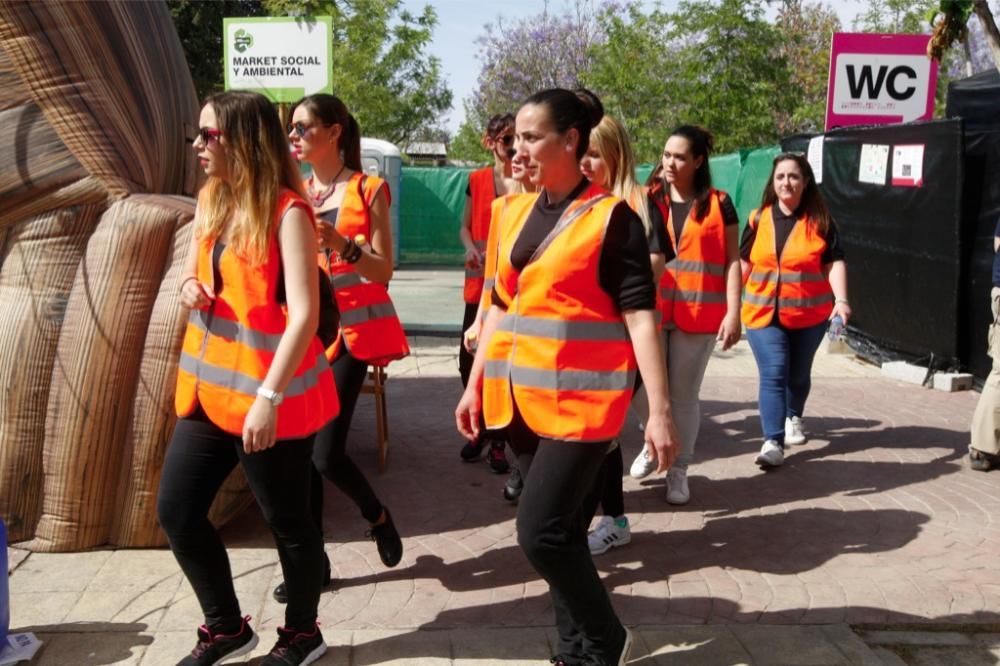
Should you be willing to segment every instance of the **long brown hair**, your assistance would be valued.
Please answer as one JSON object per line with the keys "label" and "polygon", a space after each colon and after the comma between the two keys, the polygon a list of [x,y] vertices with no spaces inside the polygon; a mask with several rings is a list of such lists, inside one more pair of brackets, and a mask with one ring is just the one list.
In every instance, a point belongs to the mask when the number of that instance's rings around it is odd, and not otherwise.
{"label": "long brown hair", "polygon": [[334,95],[325,93],[317,93],[302,98],[291,107],[289,118],[296,108],[301,105],[323,124],[327,126],[338,124],[342,127],[339,141],[339,147],[343,154],[344,164],[353,171],[362,171],[361,154],[361,135],[359,125],[342,100]]}
{"label": "long brown hair", "polygon": [[276,109],[265,97],[257,93],[242,91],[227,91],[210,96],[205,103],[215,111],[230,177],[228,181],[210,177],[199,195],[199,237],[215,239],[222,235],[231,218],[230,244],[236,253],[253,265],[259,265],[266,260],[276,225],[275,214],[281,189],[289,189],[305,197],[300,173],[294,161]]}
{"label": "long brown hair", "polygon": [[778,163],[785,161],[794,161],[799,167],[805,181],[805,185],[799,210],[807,214],[821,234],[825,235],[834,223],[816,182],[813,171],[807,159],[802,153],[794,152],[783,152],[774,158],[772,169],[764,190],[759,211],[768,206],[774,206],[779,202],[774,186],[774,176]]}

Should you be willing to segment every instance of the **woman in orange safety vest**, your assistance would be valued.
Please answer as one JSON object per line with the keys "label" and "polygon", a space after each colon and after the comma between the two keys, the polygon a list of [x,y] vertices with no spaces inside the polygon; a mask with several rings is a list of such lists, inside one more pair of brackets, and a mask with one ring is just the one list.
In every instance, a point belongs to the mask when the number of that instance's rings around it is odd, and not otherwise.
{"label": "woman in orange safety vest", "polygon": [[[693,457],[701,420],[699,393],[710,357],[717,341],[725,351],[738,342],[741,332],[739,317],[741,281],[738,247],[738,216],[730,197],[724,192],[713,188],[709,160],[715,142],[710,132],[700,127],[682,124],[667,139],[660,162],[651,174],[648,183],[651,193],[665,213],[666,227],[676,253],[660,280],[660,309],[668,374],[672,382],[671,407],[683,446],[681,454],[666,476],[666,501],[680,506],[690,500],[687,471]],[[652,471],[652,462],[644,450],[631,465],[631,475],[640,480]]]}
{"label": "woman in orange safety vest", "polygon": [[625,419],[637,370],[642,371],[653,408],[644,433],[666,470],[678,449],[667,406],[667,387],[655,313],[655,289],[645,233],[641,221],[625,203],[584,179],[579,169],[592,129],[604,114],[598,99],[588,93],[553,88],[531,95],[517,113],[515,146],[540,194],[518,196],[508,203],[509,223],[502,225],[496,280],[468,385],[456,409],[456,427],[471,442],[478,434],[481,408],[488,428],[507,427],[524,479],[517,517],[518,541],[530,562],[549,585],[559,633],[556,662],[625,663],[632,638],[616,616],[586,546],[586,533],[592,496],[600,491],[607,454]]}
{"label": "woman in orange safety vest", "polygon": [[760,373],[759,406],[764,442],[755,462],[762,467],[774,467],[783,464],[785,445],[806,442],[801,418],[811,385],[810,377],[813,358],[831,319],[839,316],[845,326],[852,314],[847,299],[847,276],[845,259],[837,228],[825,205],[808,161],[801,153],[782,153],[775,158],[771,174],[764,191],[760,208],[752,212],[742,239],[740,251],[745,287],[743,299],[742,319]]}
{"label": "woman in orange safety vest", "polygon": [[[360,131],[357,122],[340,99],[330,94],[311,94],[293,106],[288,134],[295,157],[311,166],[312,174],[304,183],[319,221],[320,265],[329,275],[340,314],[340,336],[326,352],[332,366],[341,406],[340,414],[317,434],[313,460],[316,471],[313,486],[312,514],[315,522],[322,530],[324,477],[329,480],[355,503],[370,526],[370,533],[383,563],[393,568],[402,558],[402,543],[389,512],[376,495],[366,477],[346,453],[348,431],[369,364],[384,364],[409,354],[407,341],[386,287],[393,273],[392,233],[389,218],[390,193],[383,179],[362,173]],[[280,583],[273,595],[281,602],[286,596],[285,585]],[[330,563],[327,557],[324,584],[330,584]]]}
{"label": "woman in orange safety vest", "polygon": [[[463,288],[464,310],[462,330],[467,330],[474,322],[484,287],[485,250],[491,227],[491,204],[497,199],[516,190],[518,184],[512,179],[511,164],[514,124],[514,118],[510,113],[491,117],[482,138],[483,147],[491,152],[495,164],[470,172],[462,221],[459,236],[465,250],[465,276]],[[468,462],[478,460],[486,444],[490,445],[487,454],[487,461],[494,473],[507,473],[509,466],[505,453],[506,433],[481,430],[482,435],[474,441],[465,443],[460,452],[461,460]],[[459,347],[459,369],[463,387],[467,385],[473,357],[462,340]]]}
{"label": "woman in orange safety vest", "polygon": [[[484,283],[480,300],[474,320],[463,332],[463,346],[470,355],[475,353],[483,322],[491,304],[491,295],[494,287],[496,271],[498,246],[501,230],[506,221],[507,204],[520,194],[533,193],[537,190],[529,180],[522,160],[515,156],[511,161],[511,176],[515,183],[513,191],[493,201],[491,205],[491,217],[486,247],[483,256],[483,271]],[[507,501],[516,502],[523,488],[523,478],[516,463],[511,467],[509,476],[503,488],[503,496]],[[496,431],[506,441],[507,436],[505,430]]]}
{"label": "woman in orange safety vest", "polygon": [[[288,604],[277,644],[263,663],[268,665],[310,663],[327,649],[316,623],[322,573],[322,535],[308,515],[312,449],[314,434],[338,414],[335,383],[317,333],[320,305],[315,255],[317,250],[315,221],[275,109],[267,99],[257,93],[225,92],[209,97],[200,115],[200,131],[194,146],[208,179],[199,195],[190,249],[180,284],[180,301],[191,310],[179,362],[175,405],[179,417],[165,458],[158,497],[158,517],[178,561],[195,592],[205,617],[196,646],[183,664],[220,663],[252,650],[258,640],[239,608],[225,548],[207,516],[216,492],[238,463],[275,536],[288,589]],[[286,296],[282,304],[276,296],[283,287]]]}
{"label": "woman in orange safety vest", "polygon": [[[658,284],[666,262],[673,258],[673,249],[667,233],[661,208],[655,200],[651,199],[635,179],[635,159],[626,128],[614,117],[606,115],[591,132],[589,146],[580,164],[583,175],[594,184],[599,185],[630,205],[642,221],[649,247],[649,257],[653,272],[654,284]],[[604,514],[588,537],[588,546],[592,555],[600,555],[611,549],[631,543],[630,526],[625,511],[623,488],[623,459],[620,442],[616,440],[614,448],[608,455],[605,483],[600,502]]]}

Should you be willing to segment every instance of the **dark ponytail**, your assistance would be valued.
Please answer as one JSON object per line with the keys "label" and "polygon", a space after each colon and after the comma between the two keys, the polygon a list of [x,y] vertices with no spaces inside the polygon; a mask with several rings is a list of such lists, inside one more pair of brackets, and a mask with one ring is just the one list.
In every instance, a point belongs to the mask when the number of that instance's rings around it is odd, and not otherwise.
{"label": "dark ponytail", "polygon": [[572,129],[577,129],[579,138],[576,154],[578,160],[583,157],[589,146],[590,131],[600,122],[604,114],[604,108],[599,98],[593,93],[584,89],[573,91],[560,88],[554,88],[537,92],[526,99],[523,105],[545,106],[548,110],[552,123],[560,134]]}
{"label": "dark ponytail", "polygon": [[294,104],[290,111],[290,118],[298,106],[303,106],[316,118],[323,124],[328,126],[336,124],[341,125],[341,133],[339,141],[339,146],[342,152],[345,165],[355,171],[361,171],[361,136],[359,125],[342,100],[333,95],[324,93],[317,93],[305,97]]}

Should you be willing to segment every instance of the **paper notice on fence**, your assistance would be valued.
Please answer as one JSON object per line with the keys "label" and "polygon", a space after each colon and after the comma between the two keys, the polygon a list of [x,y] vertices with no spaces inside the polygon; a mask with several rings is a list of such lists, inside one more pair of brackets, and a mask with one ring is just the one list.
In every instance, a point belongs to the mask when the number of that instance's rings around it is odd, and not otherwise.
{"label": "paper notice on fence", "polygon": [[816,183],[821,184],[823,180],[823,154],[824,136],[820,135],[810,139],[807,152],[807,160],[814,173]]}
{"label": "paper notice on fence", "polygon": [[38,640],[33,633],[18,633],[7,636],[7,643],[0,651],[0,666],[8,666],[23,661],[30,661],[42,645],[42,641]]}
{"label": "paper notice on fence", "polygon": [[889,146],[880,144],[862,144],[859,173],[859,182],[881,185],[885,186],[889,153]]}
{"label": "paper notice on fence", "polygon": [[923,183],[922,174],[924,150],[925,146],[921,144],[915,145],[898,145],[893,148],[892,186],[921,187]]}

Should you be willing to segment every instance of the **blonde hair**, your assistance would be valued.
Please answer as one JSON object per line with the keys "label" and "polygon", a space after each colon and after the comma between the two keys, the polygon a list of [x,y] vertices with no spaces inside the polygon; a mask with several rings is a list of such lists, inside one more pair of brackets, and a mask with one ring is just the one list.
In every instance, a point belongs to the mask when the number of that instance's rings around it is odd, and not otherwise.
{"label": "blonde hair", "polygon": [[199,195],[199,225],[196,231],[199,238],[215,239],[220,238],[231,218],[230,244],[234,251],[252,265],[260,265],[267,260],[269,246],[276,229],[275,215],[281,189],[290,189],[305,198],[301,176],[290,152],[288,141],[275,107],[261,94],[242,91],[227,91],[210,96],[205,102],[214,109],[224,148],[230,179],[209,178]]}
{"label": "blonde hair", "polygon": [[614,117],[605,115],[597,125],[591,130],[590,143],[606,164],[608,182],[599,184],[606,187],[617,197],[622,199],[639,215],[648,236],[651,226],[650,215],[647,197],[644,189],[635,178],[635,158],[626,128]]}

